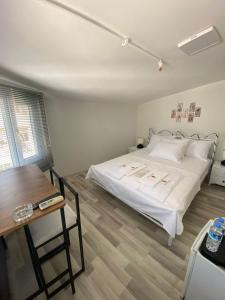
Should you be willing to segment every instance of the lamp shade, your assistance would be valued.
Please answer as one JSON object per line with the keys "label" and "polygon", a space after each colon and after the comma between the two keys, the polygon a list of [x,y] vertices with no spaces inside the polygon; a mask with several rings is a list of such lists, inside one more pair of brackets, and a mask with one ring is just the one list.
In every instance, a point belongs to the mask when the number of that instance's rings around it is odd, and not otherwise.
{"label": "lamp shade", "polygon": [[139,144],[143,145],[144,143],[144,138],[142,137],[138,137],[137,140],[137,145],[141,145]]}

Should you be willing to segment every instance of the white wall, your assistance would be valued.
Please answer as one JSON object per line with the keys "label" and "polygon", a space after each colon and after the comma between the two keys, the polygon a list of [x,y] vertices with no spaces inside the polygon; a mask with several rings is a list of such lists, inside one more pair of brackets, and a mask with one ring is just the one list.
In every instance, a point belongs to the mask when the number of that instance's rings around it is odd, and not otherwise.
{"label": "white wall", "polygon": [[127,147],[135,143],[136,127],[136,117],[137,107],[133,105],[117,103],[77,101],[74,99],[70,99],[51,97],[47,96],[46,103],[47,118],[56,169],[63,175],[74,173],[77,171],[86,169],[92,164],[96,164],[123,154],[127,153]]}
{"label": "white wall", "polygon": [[[180,93],[175,94],[145,103],[146,104],[139,105],[138,109],[137,126],[137,135],[147,137],[149,128],[151,127],[157,130],[164,129],[179,129],[189,133],[198,132],[205,134],[215,131],[220,133],[220,144],[217,151],[217,158],[221,159],[221,147],[223,146],[225,133],[225,81],[221,81],[215,83],[188,90]],[[197,105],[202,107],[202,113],[200,118],[195,118],[193,123],[188,123],[186,120],[182,119],[181,123],[176,123],[176,120],[170,118],[171,112],[172,109],[176,108],[178,102],[184,103],[184,107],[186,107],[192,102],[196,102]]]}
{"label": "white wall", "polygon": [[[207,133],[216,131],[220,133],[220,143],[217,153],[217,158],[221,159],[221,149],[225,140],[225,80],[200,87],[154,100],[137,106],[133,104],[115,102],[117,103],[77,101],[76,99],[68,99],[62,96],[46,96],[46,106],[47,118],[55,163],[57,170],[64,175],[73,173],[77,171],[86,169],[92,164],[98,163],[126,153],[127,147],[135,143],[135,135],[147,137],[149,126],[157,130],[164,129],[179,129],[189,133],[196,132]],[[192,101],[202,107],[202,114],[200,118],[196,118],[192,124],[182,119],[182,123],[177,123],[170,117],[172,109],[176,108],[178,101],[183,103],[186,108]],[[16,85],[14,81],[5,80],[5,78],[0,78],[1,83]],[[19,84],[19,86],[29,88],[27,86]]]}

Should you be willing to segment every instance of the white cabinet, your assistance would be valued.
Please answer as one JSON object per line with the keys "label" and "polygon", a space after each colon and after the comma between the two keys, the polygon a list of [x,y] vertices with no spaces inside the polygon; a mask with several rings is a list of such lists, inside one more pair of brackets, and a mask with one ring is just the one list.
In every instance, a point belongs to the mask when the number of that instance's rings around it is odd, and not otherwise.
{"label": "white cabinet", "polygon": [[214,264],[207,259],[198,252],[196,256],[194,264],[192,273],[186,295],[185,296],[185,300],[225,300],[225,269]]}
{"label": "white cabinet", "polygon": [[225,300],[225,268],[214,264],[206,258],[199,252],[199,248],[201,244],[213,221],[211,219],[205,226],[199,234],[196,239],[192,247],[185,279],[182,294],[185,300]]}
{"label": "white cabinet", "polygon": [[215,161],[217,162],[214,162],[211,173],[210,180],[209,184],[217,184],[225,187],[225,166],[221,165],[220,161]]}
{"label": "white cabinet", "polygon": [[135,146],[132,146],[128,147],[128,153],[134,152],[135,151],[144,149],[146,147],[142,148],[137,148],[137,146],[133,145]]}

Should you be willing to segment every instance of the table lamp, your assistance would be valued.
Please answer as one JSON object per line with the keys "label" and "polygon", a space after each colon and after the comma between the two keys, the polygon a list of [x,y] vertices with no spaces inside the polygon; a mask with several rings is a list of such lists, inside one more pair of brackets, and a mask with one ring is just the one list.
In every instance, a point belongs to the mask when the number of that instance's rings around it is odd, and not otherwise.
{"label": "table lamp", "polygon": [[142,137],[138,137],[137,140],[137,148],[141,149],[142,148],[144,147],[144,138]]}

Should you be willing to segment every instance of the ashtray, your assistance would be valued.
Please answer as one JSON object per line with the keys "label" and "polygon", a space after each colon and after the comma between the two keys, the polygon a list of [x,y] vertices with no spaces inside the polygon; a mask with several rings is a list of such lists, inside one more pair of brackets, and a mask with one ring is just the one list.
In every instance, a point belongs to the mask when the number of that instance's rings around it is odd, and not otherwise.
{"label": "ashtray", "polygon": [[22,222],[26,220],[32,216],[33,214],[33,205],[30,203],[16,207],[12,215],[13,220],[16,222]]}

